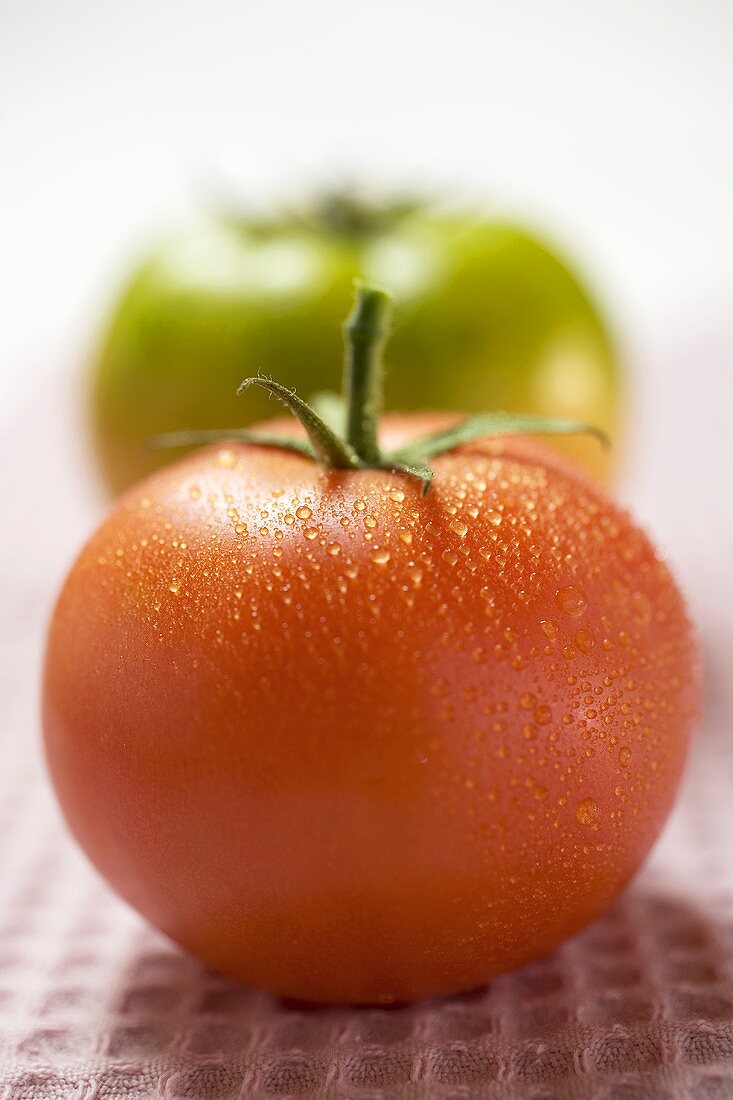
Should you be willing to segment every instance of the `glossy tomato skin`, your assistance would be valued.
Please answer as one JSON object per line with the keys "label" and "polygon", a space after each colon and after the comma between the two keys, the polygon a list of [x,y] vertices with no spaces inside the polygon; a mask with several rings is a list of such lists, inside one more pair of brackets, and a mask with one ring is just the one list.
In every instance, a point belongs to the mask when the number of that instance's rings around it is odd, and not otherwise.
{"label": "glossy tomato skin", "polygon": [[[157,927],[212,966],[251,984],[297,999],[370,1004],[463,990],[546,952],[601,913],[640,865],[669,812],[681,774],[698,695],[697,655],[680,593],[646,537],[593,483],[535,442],[507,439],[468,446],[434,461],[436,478],[427,497],[408,479],[385,472],[325,472],[295,455],[242,444],[209,447],[158,473],[123,498],[78,558],[58,600],[47,643],[43,714],[48,762],[61,805],[79,842],[108,881]],[[446,422],[425,416],[387,422],[392,442]]]}
{"label": "glossy tomato skin", "polygon": [[[350,307],[355,275],[391,290],[398,303],[387,359],[387,408],[439,408],[473,412],[500,409],[584,420],[607,430],[619,446],[619,359],[606,323],[591,295],[556,252],[519,226],[416,211],[386,230],[351,236],[283,221],[265,228],[243,223],[217,223],[189,229],[157,247],[129,281],[110,320],[92,373],[92,423],[102,470],[111,491],[118,492],[171,458],[171,452],[146,448],[146,441],[158,433],[193,428],[232,428],[272,415],[265,393],[252,389],[240,400],[235,393],[244,376],[271,374],[305,398],[321,390],[340,390],[342,353],[340,326]],[[603,477],[608,471],[608,455],[583,437],[553,443]]]}

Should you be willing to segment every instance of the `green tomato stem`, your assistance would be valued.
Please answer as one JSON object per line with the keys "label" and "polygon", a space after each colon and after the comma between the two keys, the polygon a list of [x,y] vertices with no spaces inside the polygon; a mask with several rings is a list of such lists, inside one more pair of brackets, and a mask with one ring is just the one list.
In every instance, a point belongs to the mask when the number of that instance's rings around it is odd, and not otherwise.
{"label": "green tomato stem", "polygon": [[353,189],[326,192],[297,220],[310,226],[320,234],[327,234],[359,246],[370,239],[395,229],[401,221],[417,211],[423,206],[423,200],[414,195],[396,196],[389,201],[380,201]]}
{"label": "green tomato stem", "polygon": [[250,385],[256,385],[265,389],[283,403],[303,425],[318,463],[328,468],[339,469],[356,469],[362,464],[358,456],[349,445],[338,437],[314,410],[293,391],[271,379],[260,377],[254,377],[243,380],[237,391],[240,396]]}
{"label": "green tomato stem", "polygon": [[245,379],[237,392],[241,394],[251,385],[261,386],[283,403],[303,426],[309,442],[274,436],[263,436],[246,430],[223,432],[174,433],[155,439],[156,446],[174,446],[217,439],[237,438],[260,445],[280,447],[313,459],[327,469],[382,469],[405,475],[420,483],[423,495],[429,490],[434,473],[425,460],[445,453],[473,440],[512,433],[535,434],[592,434],[606,447],[609,441],[605,433],[591,425],[579,422],[497,412],[469,417],[452,427],[417,440],[391,453],[382,454],[378,442],[378,426],[382,408],[383,374],[381,351],[387,334],[391,309],[391,297],[381,289],[358,284],[354,307],[344,326],[346,349],[344,373],[344,393],[346,409],[346,438],[327,421],[343,419],[334,408],[334,395],[325,395],[327,407],[319,410],[303,400],[293,391],[269,378],[257,377]]}
{"label": "green tomato stem", "polygon": [[383,373],[381,350],[387,333],[391,304],[390,296],[383,290],[359,285],[357,289],[354,307],[345,324],[346,356],[344,372],[344,394],[347,412],[346,442],[364,465],[379,466],[381,459],[377,435],[383,400]]}
{"label": "green tomato stem", "polygon": [[188,430],[165,433],[152,437],[146,441],[146,447],[151,450],[164,449],[178,449],[214,443],[219,443],[230,440],[250,443],[273,448],[290,450],[312,460],[316,458],[314,449],[310,443],[285,436],[275,435],[239,428],[230,429]]}

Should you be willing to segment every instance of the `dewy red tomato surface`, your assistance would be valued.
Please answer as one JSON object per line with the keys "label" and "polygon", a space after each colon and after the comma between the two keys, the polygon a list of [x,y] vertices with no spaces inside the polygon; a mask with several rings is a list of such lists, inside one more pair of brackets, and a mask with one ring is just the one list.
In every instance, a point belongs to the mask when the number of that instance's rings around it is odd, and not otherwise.
{"label": "dewy red tomato surface", "polygon": [[[697,697],[696,655],[683,602],[666,566],[640,529],[592,482],[535,442],[509,437],[469,444],[433,460],[434,482],[426,497],[412,478],[382,470],[324,471],[304,457],[247,443],[218,444],[163,470],[124,497],[80,555],[62,591],[50,630],[44,690],[45,739],[53,780],[68,821],[91,860],[126,900],[172,938],[224,973],[290,997],[332,1002],[383,1002],[463,989],[544,953],[602,912],[641,863],[668,813],[679,781]],[[444,425],[446,417],[386,418],[382,433],[396,442]]]}

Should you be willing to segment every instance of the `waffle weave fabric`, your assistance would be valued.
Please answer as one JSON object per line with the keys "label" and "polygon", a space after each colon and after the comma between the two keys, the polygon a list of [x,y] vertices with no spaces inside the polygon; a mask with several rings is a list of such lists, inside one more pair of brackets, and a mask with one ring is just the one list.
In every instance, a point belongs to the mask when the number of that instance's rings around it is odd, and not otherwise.
{"label": "waffle weave fabric", "polygon": [[[724,651],[731,613],[721,598],[732,552],[731,524],[716,494],[687,493],[694,522],[675,508],[688,469],[681,453],[668,454],[662,439],[634,489],[635,506],[674,548],[706,642],[710,701],[676,811],[651,861],[609,914],[549,957],[466,995],[386,1010],[305,1009],[238,985],[210,972],[151,930],[104,886],[69,838],[47,786],[40,749],[37,697],[42,625],[65,564],[100,511],[81,493],[81,471],[56,461],[69,447],[52,398],[48,398],[42,448],[20,451],[33,492],[14,502],[10,530],[25,534],[5,548],[0,580],[0,1054],[0,1100],[221,1100],[299,1096],[351,1100],[494,1097],[539,1100],[733,1100],[733,743],[727,736],[732,662],[714,657]],[[701,527],[717,531],[715,554],[696,536]],[[701,373],[717,388],[722,372]],[[722,438],[706,423],[706,441]]]}

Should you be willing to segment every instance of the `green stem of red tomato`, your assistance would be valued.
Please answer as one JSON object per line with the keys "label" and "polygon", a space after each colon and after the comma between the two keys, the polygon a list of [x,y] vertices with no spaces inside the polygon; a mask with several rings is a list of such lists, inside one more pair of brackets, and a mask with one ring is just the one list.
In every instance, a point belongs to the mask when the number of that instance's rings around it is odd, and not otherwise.
{"label": "green stem of red tomato", "polygon": [[381,459],[377,436],[379,419],[382,411],[383,377],[381,351],[388,329],[391,301],[390,296],[385,291],[371,287],[358,286],[354,307],[344,326],[346,353],[344,372],[344,392],[347,414],[346,442],[365,466],[379,466]]}
{"label": "green stem of red tomato", "polygon": [[[345,439],[331,428],[315,409],[291,390],[272,379],[257,376],[243,380],[238,392],[243,394],[252,384],[262,387],[284,404],[303,426],[308,441],[256,434],[236,429],[230,432],[213,433],[213,438],[238,438],[262,445],[289,449],[313,459],[326,469],[388,469],[420,481],[424,495],[431,484],[433,473],[425,461],[476,439],[507,434],[524,433],[545,434],[592,433],[605,445],[608,441],[605,433],[589,424],[548,418],[497,413],[469,417],[426,438],[418,439],[390,454],[381,454],[378,443],[378,426],[382,410],[383,374],[381,352],[388,330],[392,303],[389,294],[380,289],[358,284],[354,307],[344,326],[346,348],[344,382],[347,427]],[[158,446],[176,446],[213,441],[211,432],[174,433],[156,440]]]}

